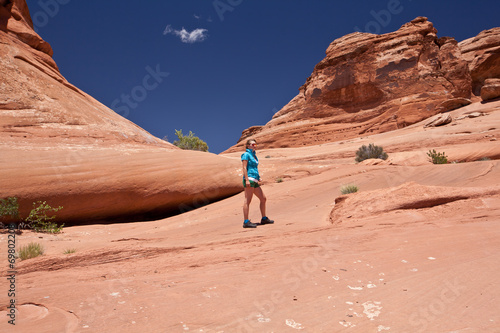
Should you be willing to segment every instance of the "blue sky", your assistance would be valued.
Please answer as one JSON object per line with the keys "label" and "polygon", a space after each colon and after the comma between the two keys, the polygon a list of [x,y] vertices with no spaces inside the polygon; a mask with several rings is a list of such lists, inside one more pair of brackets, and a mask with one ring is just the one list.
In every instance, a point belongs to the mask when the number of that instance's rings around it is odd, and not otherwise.
{"label": "blue sky", "polygon": [[190,130],[209,144],[209,152],[220,153],[236,143],[244,129],[256,125],[263,125],[298,93],[298,89],[312,72],[315,65],[324,58],[326,47],[335,39],[355,31],[382,33],[394,31],[417,16],[427,16],[438,30],[438,36],[454,36],[458,41],[475,36],[482,30],[500,26],[500,0],[485,0],[478,2],[463,0],[428,1],[424,0],[342,1],[312,0],[176,0],[169,1],[90,0],[27,0],[36,31],[52,46],[56,63],[67,80],[159,138],[167,137],[170,142],[176,139],[175,129],[182,129],[186,135]]}

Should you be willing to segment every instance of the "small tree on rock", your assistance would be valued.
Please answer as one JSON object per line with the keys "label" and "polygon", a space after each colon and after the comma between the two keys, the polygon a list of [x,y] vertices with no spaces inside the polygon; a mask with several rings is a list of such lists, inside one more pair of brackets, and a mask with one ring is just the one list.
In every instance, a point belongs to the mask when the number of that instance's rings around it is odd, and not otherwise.
{"label": "small tree on rock", "polygon": [[190,131],[188,136],[183,135],[182,130],[175,130],[175,134],[179,138],[173,142],[174,145],[182,149],[187,150],[194,150],[207,152],[208,151],[208,147],[207,143],[202,140],[194,135],[195,134]]}
{"label": "small tree on rock", "polygon": [[436,152],[435,148],[431,151],[430,149],[429,152],[427,154],[429,158],[432,162],[434,164],[447,164],[448,162],[447,157],[444,152]]}

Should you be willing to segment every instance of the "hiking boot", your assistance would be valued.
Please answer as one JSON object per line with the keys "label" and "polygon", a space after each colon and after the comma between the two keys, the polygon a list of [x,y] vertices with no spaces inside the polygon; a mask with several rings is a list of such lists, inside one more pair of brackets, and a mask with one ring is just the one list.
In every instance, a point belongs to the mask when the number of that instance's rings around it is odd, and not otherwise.
{"label": "hiking boot", "polygon": [[244,222],[243,224],[243,228],[256,228],[257,226],[257,224],[255,223],[253,223],[249,221],[250,222]]}
{"label": "hiking boot", "polygon": [[274,220],[271,220],[267,217],[263,218],[262,218],[260,223],[261,225],[268,224],[273,224],[274,222]]}

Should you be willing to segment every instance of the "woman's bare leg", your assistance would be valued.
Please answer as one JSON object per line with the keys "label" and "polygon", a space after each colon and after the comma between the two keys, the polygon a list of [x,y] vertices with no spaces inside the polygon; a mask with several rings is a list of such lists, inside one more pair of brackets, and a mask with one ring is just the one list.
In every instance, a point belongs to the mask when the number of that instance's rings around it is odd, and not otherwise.
{"label": "woman's bare leg", "polygon": [[260,210],[263,218],[264,217],[266,216],[266,204],[267,198],[263,192],[262,188],[260,187],[256,188],[255,188],[254,194],[259,198],[260,202]]}
{"label": "woman's bare leg", "polygon": [[243,207],[244,220],[249,220],[249,206],[253,196],[254,190],[255,189],[249,186],[247,187],[245,187],[245,195]]}

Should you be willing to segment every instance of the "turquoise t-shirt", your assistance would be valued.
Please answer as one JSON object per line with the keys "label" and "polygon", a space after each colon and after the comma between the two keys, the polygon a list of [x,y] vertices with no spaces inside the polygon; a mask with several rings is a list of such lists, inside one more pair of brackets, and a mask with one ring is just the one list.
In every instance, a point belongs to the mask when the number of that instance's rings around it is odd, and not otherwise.
{"label": "turquoise t-shirt", "polygon": [[256,180],[260,180],[260,178],[258,170],[258,166],[259,162],[257,157],[255,151],[254,151],[250,149],[246,149],[246,150],[241,156],[241,161],[246,160],[248,161],[247,166],[247,173],[249,178],[252,178]]}

